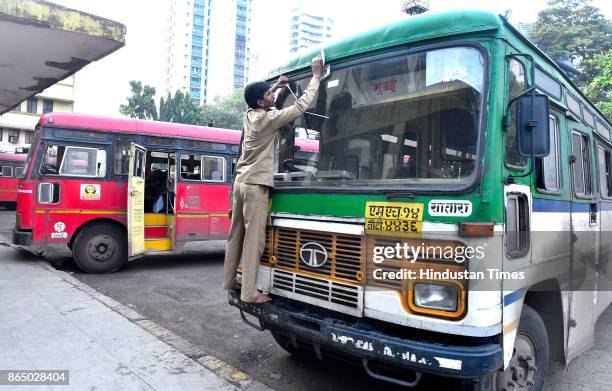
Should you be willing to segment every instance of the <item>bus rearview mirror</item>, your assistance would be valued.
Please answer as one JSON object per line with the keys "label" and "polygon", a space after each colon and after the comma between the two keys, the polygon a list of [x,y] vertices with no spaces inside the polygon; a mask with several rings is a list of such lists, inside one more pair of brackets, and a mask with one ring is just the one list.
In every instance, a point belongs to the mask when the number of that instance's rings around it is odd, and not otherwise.
{"label": "bus rearview mirror", "polygon": [[517,135],[518,151],[521,156],[545,157],[549,155],[550,144],[549,121],[549,108],[548,97],[543,94],[529,93],[518,98],[517,105]]}

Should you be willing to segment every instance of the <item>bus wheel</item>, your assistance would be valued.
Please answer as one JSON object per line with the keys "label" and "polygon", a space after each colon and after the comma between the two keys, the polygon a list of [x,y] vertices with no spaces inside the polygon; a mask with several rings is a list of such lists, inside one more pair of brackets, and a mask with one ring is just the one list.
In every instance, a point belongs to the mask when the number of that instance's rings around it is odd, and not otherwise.
{"label": "bus wheel", "polygon": [[509,365],[505,371],[501,370],[479,379],[460,381],[458,389],[462,391],[538,391],[542,390],[548,366],[549,354],[548,336],[544,322],[537,312],[527,305],[524,304],[514,345],[513,354]]}
{"label": "bus wheel", "polygon": [[76,262],[80,269],[88,273],[111,273],[122,267],[127,260],[127,241],[125,233],[114,224],[106,223],[98,223],[86,227],[81,231],[75,239],[73,245],[73,255]]}
{"label": "bus wheel", "polygon": [[498,390],[512,390],[516,391],[521,390],[537,391],[542,390],[549,362],[549,350],[548,337],[545,325],[542,319],[537,312],[527,305],[523,307],[517,334],[514,344],[513,356],[507,369],[503,372],[499,372],[496,377],[496,385]]}

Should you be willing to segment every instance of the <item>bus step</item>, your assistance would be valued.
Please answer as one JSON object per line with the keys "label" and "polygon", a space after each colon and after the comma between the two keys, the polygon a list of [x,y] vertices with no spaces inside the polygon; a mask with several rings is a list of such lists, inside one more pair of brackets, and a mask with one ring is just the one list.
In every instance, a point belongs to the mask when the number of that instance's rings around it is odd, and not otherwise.
{"label": "bus step", "polygon": [[167,215],[165,214],[161,214],[145,213],[144,218],[145,216],[145,227],[152,226],[163,226],[167,225]]}
{"label": "bus step", "polygon": [[172,249],[172,242],[170,238],[163,238],[161,239],[145,239],[145,251],[168,251]]}
{"label": "bus step", "polygon": [[168,236],[168,227],[166,226],[145,226],[145,238],[148,239],[160,239],[167,238]]}

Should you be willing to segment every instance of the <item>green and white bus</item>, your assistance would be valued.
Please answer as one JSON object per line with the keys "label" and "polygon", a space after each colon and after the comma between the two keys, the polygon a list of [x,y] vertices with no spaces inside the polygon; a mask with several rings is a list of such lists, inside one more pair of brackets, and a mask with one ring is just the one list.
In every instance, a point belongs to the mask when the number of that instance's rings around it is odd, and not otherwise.
{"label": "green and white bus", "polygon": [[[355,359],[371,377],[407,386],[416,386],[424,373],[457,378],[462,387],[501,390],[541,390],[550,360],[568,362],[594,344],[594,322],[612,300],[608,267],[612,225],[612,160],[611,125],[556,64],[500,16],[473,10],[420,15],[328,45],[323,48],[330,73],[322,82],[315,102],[304,116],[283,131],[278,151],[278,171],[271,203],[266,245],[259,270],[258,288],[271,293],[274,300],[264,305],[243,304],[233,291],[228,300],[252,326],[271,331],[278,344],[290,352],[312,351],[319,359],[329,354]],[[301,55],[273,72],[270,81],[282,74],[289,75],[291,91],[280,91],[278,107],[290,105],[308,83],[311,63],[319,49]],[[318,153],[303,154],[292,137],[298,132],[318,141]]]}

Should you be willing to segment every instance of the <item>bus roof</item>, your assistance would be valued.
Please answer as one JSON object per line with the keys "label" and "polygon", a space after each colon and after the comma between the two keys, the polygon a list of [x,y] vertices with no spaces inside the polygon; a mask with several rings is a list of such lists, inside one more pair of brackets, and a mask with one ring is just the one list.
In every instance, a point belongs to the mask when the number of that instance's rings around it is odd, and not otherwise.
{"label": "bus roof", "polygon": [[130,118],[122,118],[70,113],[47,113],[41,117],[39,124],[44,127],[60,127],[64,128],[94,130],[116,133],[139,134],[143,134],[163,137],[184,138],[209,141],[226,142],[239,144],[241,136],[241,131],[210,127],[136,119]]}
{"label": "bus roof", "polygon": [[339,59],[366,52],[397,46],[405,43],[466,33],[472,33],[478,31],[497,30],[504,25],[502,18],[489,12],[466,10],[426,13],[422,15],[410,17],[400,21],[364,32],[349,38],[345,38],[307,51],[300,55],[293,58],[286,64],[271,71],[270,76],[291,72],[306,67],[310,67],[311,61],[324,49],[326,61]]}
{"label": "bus roof", "polygon": [[516,36],[534,52],[537,56],[541,56],[547,67],[554,69],[557,79],[565,81],[570,87],[571,92],[580,95],[589,105],[589,109],[598,113],[598,118],[605,123],[608,129],[612,124],[573,82],[559,66],[545,53],[525,37],[504,18],[487,11],[469,10],[453,10],[442,12],[428,12],[421,15],[409,17],[394,23],[363,32],[354,36],[345,38],[305,51],[300,55],[294,57],[285,64],[271,71],[268,78],[283,74],[296,74],[310,68],[312,60],[323,50],[327,61],[357,57],[363,53],[388,49],[409,43],[477,32],[502,30],[503,34]]}
{"label": "bus roof", "polygon": [[21,162],[25,162],[27,158],[27,154],[22,154],[4,153],[0,153],[0,161],[8,161]]}

